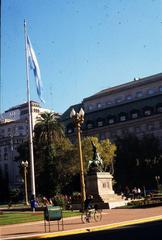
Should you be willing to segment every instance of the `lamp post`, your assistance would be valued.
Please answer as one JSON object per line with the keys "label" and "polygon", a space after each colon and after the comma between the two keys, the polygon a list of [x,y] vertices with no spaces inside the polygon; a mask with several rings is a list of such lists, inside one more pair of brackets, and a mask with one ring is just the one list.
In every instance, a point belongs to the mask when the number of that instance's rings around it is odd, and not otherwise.
{"label": "lamp post", "polygon": [[29,205],[28,201],[28,197],[27,184],[27,175],[28,161],[26,160],[27,161],[22,161],[21,164],[24,170],[24,183],[25,197],[25,205]]}
{"label": "lamp post", "polygon": [[80,177],[81,193],[81,199],[82,211],[84,208],[84,202],[86,198],[85,186],[84,175],[83,159],[82,154],[81,139],[80,132],[81,124],[83,124],[84,120],[84,110],[81,108],[78,114],[74,109],[75,108],[73,108],[70,114],[70,118],[72,118],[77,131],[78,145],[79,154],[80,162]]}

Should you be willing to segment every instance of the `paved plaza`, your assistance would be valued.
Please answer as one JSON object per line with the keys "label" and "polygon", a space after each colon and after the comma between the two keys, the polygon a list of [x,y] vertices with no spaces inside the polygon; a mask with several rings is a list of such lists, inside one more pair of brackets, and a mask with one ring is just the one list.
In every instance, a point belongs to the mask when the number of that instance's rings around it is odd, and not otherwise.
{"label": "paved plaza", "polygon": [[0,240],[15,239],[26,239],[34,237],[39,237],[43,235],[54,236],[68,235],[76,233],[81,233],[89,231],[94,231],[98,230],[116,228],[114,227],[122,226],[156,220],[158,219],[162,219],[162,207],[153,207],[155,208],[127,209],[119,209],[103,210],[103,216],[101,222],[96,222],[93,220],[91,223],[82,224],[80,216],[68,218],[64,218],[64,230],[58,230],[57,222],[51,222],[51,232],[49,233],[47,227],[47,232],[45,233],[44,225],[44,221],[35,222],[22,224],[16,224],[4,226],[0,227]]}

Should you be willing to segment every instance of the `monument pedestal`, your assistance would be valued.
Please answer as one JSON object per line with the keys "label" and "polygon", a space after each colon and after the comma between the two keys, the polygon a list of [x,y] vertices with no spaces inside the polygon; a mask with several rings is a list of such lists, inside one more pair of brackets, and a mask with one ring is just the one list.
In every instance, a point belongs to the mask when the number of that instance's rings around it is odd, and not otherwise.
{"label": "monument pedestal", "polygon": [[[112,186],[112,182],[113,176],[108,172],[93,172],[95,173],[88,174],[86,180],[86,187],[87,195],[93,195],[94,199],[94,202],[100,206],[101,207],[107,208],[111,208],[110,206],[112,202],[115,203],[120,202],[120,206],[125,204],[121,197],[121,196],[118,195],[114,193]],[[116,205],[118,205],[117,203]]]}

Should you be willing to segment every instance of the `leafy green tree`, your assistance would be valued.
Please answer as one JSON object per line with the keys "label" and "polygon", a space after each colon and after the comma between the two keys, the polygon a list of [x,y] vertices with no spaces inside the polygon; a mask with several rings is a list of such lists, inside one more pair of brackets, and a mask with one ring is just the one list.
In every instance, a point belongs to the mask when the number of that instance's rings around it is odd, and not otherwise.
{"label": "leafy green tree", "polygon": [[138,181],[136,173],[137,173],[136,168],[137,163],[136,162],[139,157],[139,142],[138,138],[134,135],[130,135],[132,134],[128,135],[123,138],[118,137],[116,141],[117,151],[116,150],[115,169],[115,177],[117,182],[123,187],[131,184],[136,186]]}
{"label": "leafy green tree", "polygon": [[63,193],[69,194],[76,190],[75,187],[76,184],[74,184],[73,180],[76,179],[76,175],[78,175],[79,163],[79,161],[76,161],[75,155],[76,153],[76,149],[75,149],[73,144],[71,143],[69,139],[65,138],[60,141],[60,142],[56,144],[56,157],[55,161],[57,162],[57,173],[58,173],[57,177],[59,184],[60,192]]}
{"label": "leafy green tree", "polygon": [[114,173],[114,158],[116,154],[116,145],[112,143],[111,143],[109,139],[105,139],[100,142],[101,146],[101,156],[103,160],[104,167],[104,171],[107,171],[108,170],[112,173]]}
{"label": "leafy green tree", "polygon": [[141,186],[141,187],[145,186],[147,188],[151,188],[155,187],[155,176],[160,174],[160,166],[162,160],[161,155],[160,147],[158,138],[157,138],[152,135],[144,135],[142,138],[138,139],[137,136],[131,134],[121,138],[117,138],[116,142],[117,148],[115,163],[115,177],[118,184],[123,188],[126,186],[132,187],[137,186]]}
{"label": "leafy green tree", "polygon": [[140,153],[139,160],[138,169],[140,173],[140,179],[142,183],[150,188],[152,187],[154,188],[156,187],[156,183],[155,176],[160,175],[162,174],[161,170],[162,154],[161,150],[160,149],[160,143],[158,138],[151,134],[152,135],[144,135],[143,137],[140,141]]}
{"label": "leafy green tree", "polygon": [[103,170],[106,171],[112,168],[114,156],[115,156],[116,147],[115,144],[112,144],[109,139],[106,139],[99,142],[98,138],[96,137],[85,137],[87,138],[83,138],[82,142],[83,156],[85,168],[85,172],[87,171],[88,165],[89,160],[92,160],[93,158],[93,150],[92,143],[91,143],[92,141],[95,145],[99,154],[103,161]]}

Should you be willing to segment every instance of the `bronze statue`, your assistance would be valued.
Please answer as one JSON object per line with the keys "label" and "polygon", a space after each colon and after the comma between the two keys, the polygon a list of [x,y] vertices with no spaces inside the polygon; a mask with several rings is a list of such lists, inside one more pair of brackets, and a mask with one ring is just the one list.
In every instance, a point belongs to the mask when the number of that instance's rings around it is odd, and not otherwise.
{"label": "bronze statue", "polygon": [[93,142],[92,140],[91,142],[93,149],[93,159],[89,161],[88,166],[88,173],[102,172],[103,170],[103,163],[101,158],[98,152],[97,153],[97,149],[94,143]]}

